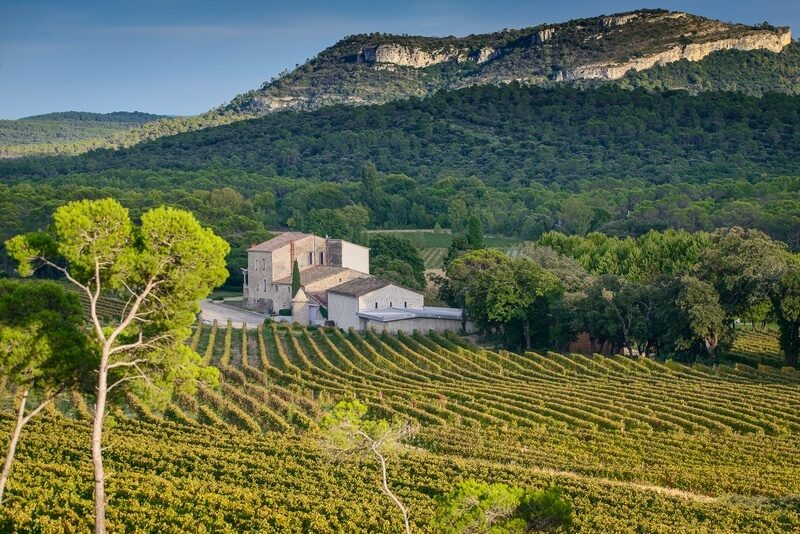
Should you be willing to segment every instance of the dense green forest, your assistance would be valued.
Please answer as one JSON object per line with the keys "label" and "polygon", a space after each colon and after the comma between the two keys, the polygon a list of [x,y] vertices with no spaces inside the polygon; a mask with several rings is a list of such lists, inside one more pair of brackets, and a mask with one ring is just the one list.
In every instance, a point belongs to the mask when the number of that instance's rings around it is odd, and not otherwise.
{"label": "dense green forest", "polygon": [[96,113],[68,111],[26,117],[16,120],[0,120],[0,157],[9,157],[43,153],[71,153],[70,148],[74,149],[80,147],[87,149],[103,146],[103,140],[121,132],[128,131],[142,125],[165,118],[164,116],[138,112],[130,112]]}
{"label": "dense green forest", "polygon": [[581,234],[596,230],[612,235],[641,235],[652,229],[676,228],[696,231],[736,225],[757,228],[797,249],[800,241],[800,97],[772,94],[759,98],[730,93],[653,93],[609,87],[586,90],[570,88],[543,89],[514,85],[503,87],[478,87],[408,101],[358,108],[339,106],[306,113],[288,112],[155,140],[125,150],[99,150],[76,157],[27,158],[0,162],[0,238],[42,226],[57,205],[76,198],[114,196],[136,213],[163,203],[189,208],[233,245],[230,270],[237,272],[247,246],[268,236],[268,228],[289,227],[359,240],[364,228],[464,227],[469,214],[479,214],[485,232],[533,240],[550,230]]}
{"label": "dense green forest", "polygon": [[484,86],[376,106],[351,107],[333,106],[310,113],[288,112],[156,140],[122,151],[101,150],[72,159],[34,159],[3,164],[0,176],[17,179],[46,174],[113,169],[179,169],[232,168],[274,176],[287,176],[343,182],[357,177],[364,161],[372,161],[381,171],[407,174],[423,184],[448,175],[476,176],[495,189],[515,189],[537,183],[572,187],[576,181],[614,178],[652,183],[705,182],[712,178],[773,176],[797,171],[800,100],[788,95],[770,94],[760,99],[732,93],[706,93],[694,97],[684,92],[653,93],[608,87],[584,91],[572,88],[545,89],[512,85],[505,87]]}

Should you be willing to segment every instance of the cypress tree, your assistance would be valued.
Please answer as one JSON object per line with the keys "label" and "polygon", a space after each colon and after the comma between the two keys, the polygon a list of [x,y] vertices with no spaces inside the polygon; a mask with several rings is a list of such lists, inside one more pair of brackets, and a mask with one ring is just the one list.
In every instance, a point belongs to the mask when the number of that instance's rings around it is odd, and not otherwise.
{"label": "cypress tree", "polygon": [[292,280],[292,298],[294,298],[300,288],[301,282],[299,266],[296,258],[293,265]]}
{"label": "cypress tree", "polygon": [[471,249],[480,249],[484,248],[483,233],[482,223],[477,215],[472,215],[468,221],[466,235],[467,241]]}

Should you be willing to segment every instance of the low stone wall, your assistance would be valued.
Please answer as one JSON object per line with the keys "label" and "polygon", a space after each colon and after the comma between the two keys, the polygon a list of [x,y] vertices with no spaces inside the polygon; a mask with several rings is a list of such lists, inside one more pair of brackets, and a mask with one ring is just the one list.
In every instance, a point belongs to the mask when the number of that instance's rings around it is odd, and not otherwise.
{"label": "low stone wall", "polygon": [[[416,318],[403,319],[395,321],[383,322],[365,319],[361,319],[363,329],[378,332],[396,333],[401,331],[407,333],[411,333],[415,330],[422,332],[427,332],[431,330],[438,332],[444,332],[449,331],[458,333],[461,332],[462,324],[460,320],[430,318],[420,317]],[[475,330],[472,322],[466,322],[466,333],[473,333]]]}

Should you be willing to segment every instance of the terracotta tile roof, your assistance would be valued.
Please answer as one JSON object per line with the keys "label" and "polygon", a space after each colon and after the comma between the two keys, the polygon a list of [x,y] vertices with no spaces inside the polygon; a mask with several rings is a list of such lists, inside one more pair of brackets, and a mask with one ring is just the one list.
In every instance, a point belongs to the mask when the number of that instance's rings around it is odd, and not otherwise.
{"label": "terracotta tile roof", "polygon": [[[358,278],[338,285],[329,289],[328,292],[358,297],[362,296],[389,285],[396,285],[389,281],[374,277],[366,277],[364,278]],[[414,290],[408,288],[397,286],[415,293],[421,292]]]}
{"label": "terracotta tile roof", "polygon": [[272,239],[253,246],[248,249],[248,251],[253,251],[270,252],[279,249],[295,241],[312,236],[309,234],[298,232],[286,232],[280,234]]}
{"label": "terracotta tile roof", "polygon": [[[300,271],[301,285],[304,285],[316,282],[339,274],[351,270],[347,268],[330,266],[312,266]],[[291,275],[276,280],[272,283],[276,284],[289,285],[292,281],[292,276]]]}

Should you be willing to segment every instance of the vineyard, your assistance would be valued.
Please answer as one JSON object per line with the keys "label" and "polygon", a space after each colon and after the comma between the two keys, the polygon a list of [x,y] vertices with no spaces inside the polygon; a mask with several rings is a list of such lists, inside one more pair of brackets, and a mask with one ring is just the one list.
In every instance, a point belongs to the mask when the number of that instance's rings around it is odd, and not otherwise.
{"label": "vineyard", "polygon": [[777,333],[768,330],[758,331],[753,331],[744,328],[738,331],[731,351],[729,355],[732,360],[751,365],[766,364],[764,365],[780,366],[785,365],[785,358],[780,348]]}
{"label": "vineyard", "polygon": [[437,248],[425,248],[420,251],[420,255],[424,263],[426,269],[441,269],[443,266],[443,262],[447,254],[447,249],[445,248],[435,247]]}
{"label": "vineyard", "polygon": [[[745,365],[689,366],[640,358],[497,352],[476,348],[455,337],[430,334],[388,336],[284,325],[238,329],[216,323],[198,326],[189,342],[203,359],[221,369],[220,389],[200,387],[195,396],[179,396],[161,413],[147,407],[131,394],[112,416],[107,442],[111,528],[128,532],[397,532],[399,517],[377,485],[379,475],[373,463],[340,462],[323,454],[313,438],[322,407],[334,400],[354,396],[370,406],[370,416],[412,418],[421,430],[390,467],[393,487],[410,508],[416,531],[425,532],[437,497],[469,478],[539,488],[557,484],[574,507],[573,532],[796,532],[800,527],[800,409],[797,404],[800,375],[794,370]],[[91,526],[91,467],[88,459],[90,400],[73,394],[27,429],[10,482],[8,505],[0,509],[0,531],[82,532]]]}

